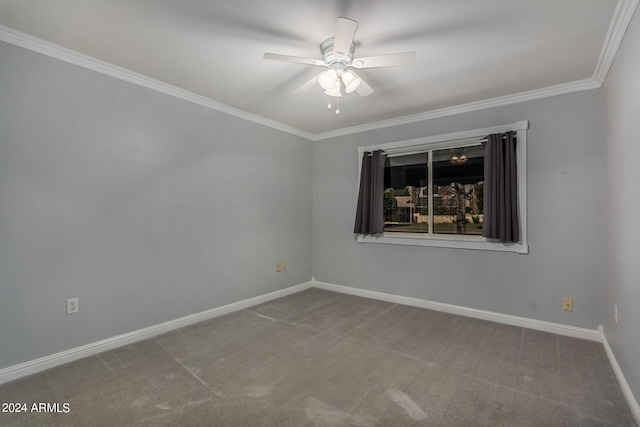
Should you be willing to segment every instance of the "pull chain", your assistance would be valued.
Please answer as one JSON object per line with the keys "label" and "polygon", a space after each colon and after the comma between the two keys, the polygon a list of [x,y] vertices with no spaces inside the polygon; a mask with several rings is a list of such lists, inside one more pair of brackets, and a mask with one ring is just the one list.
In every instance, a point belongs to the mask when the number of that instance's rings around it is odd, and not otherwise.
{"label": "pull chain", "polygon": [[[335,98],[336,104],[336,112],[335,110],[336,115],[338,115],[340,114],[339,103],[339,98],[337,97]],[[332,108],[331,97],[330,95],[329,97],[329,102],[327,106],[328,109],[330,109]]]}

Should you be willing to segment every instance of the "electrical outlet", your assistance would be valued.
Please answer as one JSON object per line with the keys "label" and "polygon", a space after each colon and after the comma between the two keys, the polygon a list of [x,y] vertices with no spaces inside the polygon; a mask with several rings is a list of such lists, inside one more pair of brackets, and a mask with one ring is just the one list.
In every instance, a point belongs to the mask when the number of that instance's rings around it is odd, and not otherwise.
{"label": "electrical outlet", "polygon": [[618,321],[618,309],[617,304],[614,304],[614,316],[615,322],[617,325]]}
{"label": "electrical outlet", "polygon": [[563,310],[572,312],[573,310],[573,299],[569,298],[563,298]]}
{"label": "electrical outlet", "polygon": [[281,262],[281,269],[282,271],[286,270],[286,262]]}
{"label": "electrical outlet", "polygon": [[73,314],[78,312],[79,310],[79,301],[77,297],[75,298],[67,299],[67,314]]}

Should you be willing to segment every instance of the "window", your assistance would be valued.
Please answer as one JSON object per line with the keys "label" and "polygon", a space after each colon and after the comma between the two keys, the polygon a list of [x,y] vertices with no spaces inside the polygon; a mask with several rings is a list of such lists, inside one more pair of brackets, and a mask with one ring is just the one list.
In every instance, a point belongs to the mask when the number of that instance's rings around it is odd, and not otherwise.
{"label": "window", "polygon": [[455,145],[449,148],[436,150],[426,150],[422,153],[389,155],[385,167],[384,217],[385,221],[384,233],[411,233],[473,235],[482,235],[482,211],[483,199],[484,151],[478,142],[471,145],[467,144]]}
{"label": "window", "polygon": [[[380,236],[359,236],[358,241],[363,242],[508,251],[527,253],[526,228],[526,131],[529,122],[523,121],[516,124],[436,136],[359,148],[359,153],[382,149],[387,155],[385,166],[383,203],[384,233]],[[521,226],[519,243],[503,243],[482,237],[484,180],[484,152],[481,141],[489,134],[517,130],[518,203]]]}

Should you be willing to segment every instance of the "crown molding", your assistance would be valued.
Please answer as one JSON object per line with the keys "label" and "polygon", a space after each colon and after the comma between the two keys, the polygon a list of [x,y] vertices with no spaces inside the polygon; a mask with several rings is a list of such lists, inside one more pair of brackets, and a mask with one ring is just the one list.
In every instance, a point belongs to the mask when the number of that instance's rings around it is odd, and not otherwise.
{"label": "crown molding", "polygon": [[603,84],[616,56],[618,50],[640,0],[619,0],[617,4],[604,42],[601,51],[594,73],[593,78]]}
{"label": "crown molding", "polygon": [[278,130],[312,140],[313,134],[273,120],[238,109],[177,87],[129,70],[35,37],[26,34],[4,26],[0,25],[0,40],[13,45],[100,73],[112,77],[196,104]]}
{"label": "crown molding", "polygon": [[0,25],[0,40],[32,51],[144,87],[218,111],[304,138],[311,141],[319,141],[331,138],[380,129],[492,108],[538,99],[580,91],[600,88],[605,80],[613,61],[640,0],[618,0],[593,76],[589,78],[547,87],[430,111],[318,133],[311,133],[258,115],[241,110],[112,64],[100,60]]}
{"label": "crown molding", "polygon": [[600,88],[603,84],[592,78],[589,78],[581,80],[542,88],[465,104],[425,112],[351,127],[338,129],[326,132],[313,134],[313,140],[315,141],[385,128],[402,125],[481,110],[492,108],[569,93]]}
{"label": "crown molding", "polygon": [[618,0],[601,51],[593,76],[590,78],[548,87],[470,103],[406,116],[313,134],[312,140],[316,141],[368,131],[375,130],[443,117],[512,104],[585,90],[600,88],[606,79],[607,74],[614,60],[618,50],[640,0]]}

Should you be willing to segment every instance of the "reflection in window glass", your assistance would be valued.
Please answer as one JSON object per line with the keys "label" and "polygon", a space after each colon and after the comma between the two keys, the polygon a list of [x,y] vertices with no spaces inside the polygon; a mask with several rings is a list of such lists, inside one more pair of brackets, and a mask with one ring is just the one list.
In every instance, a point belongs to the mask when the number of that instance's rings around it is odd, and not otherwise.
{"label": "reflection in window glass", "polygon": [[474,146],[433,151],[433,178],[434,234],[449,234],[482,235],[482,216],[484,163],[483,150],[481,146]]}
{"label": "reflection in window glass", "polygon": [[[385,222],[384,232],[423,233],[430,233],[429,222],[433,221],[432,234],[453,234],[482,235],[483,174],[483,150],[480,145],[435,150],[431,151],[433,163],[429,164],[429,151],[416,154],[389,156],[385,168],[384,215]],[[429,189],[430,184],[432,189],[430,198]],[[428,182],[431,174],[432,182]],[[432,170],[429,175],[429,166]]]}
{"label": "reflection in window glass", "polygon": [[428,153],[425,153],[388,157],[386,162],[385,169],[384,215],[385,221],[384,232],[412,232],[429,233],[428,194]]}

